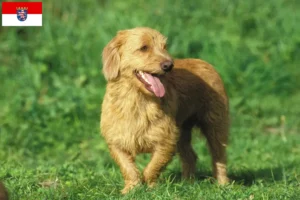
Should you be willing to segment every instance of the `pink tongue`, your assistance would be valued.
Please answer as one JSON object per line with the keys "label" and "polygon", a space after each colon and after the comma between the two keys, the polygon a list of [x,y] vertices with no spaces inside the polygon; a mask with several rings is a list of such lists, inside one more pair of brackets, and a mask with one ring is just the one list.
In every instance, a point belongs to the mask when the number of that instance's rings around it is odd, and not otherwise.
{"label": "pink tongue", "polygon": [[151,85],[150,87],[151,89],[157,97],[163,97],[165,94],[165,89],[163,85],[159,79],[157,77],[153,76],[150,74],[144,72],[144,74],[146,78]]}

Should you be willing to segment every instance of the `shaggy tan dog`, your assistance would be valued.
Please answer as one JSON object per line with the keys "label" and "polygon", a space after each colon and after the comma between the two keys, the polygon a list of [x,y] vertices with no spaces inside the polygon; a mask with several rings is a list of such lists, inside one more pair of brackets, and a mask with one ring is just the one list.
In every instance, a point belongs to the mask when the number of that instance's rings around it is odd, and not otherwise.
{"label": "shaggy tan dog", "polygon": [[[178,151],[182,164],[182,176],[187,179],[194,176],[196,165],[196,155],[191,146],[191,132],[193,127],[199,127],[206,138],[212,157],[214,175],[220,184],[224,184],[228,181],[226,171],[226,155],[225,150],[227,143],[229,122],[228,109],[228,99],[221,78],[211,65],[199,59],[178,59],[172,60],[166,49],[166,38],[155,30],[148,28],[136,28],[128,30],[120,31],[103,50],[103,73],[108,83],[102,106],[101,123],[101,132],[107,142],[112,157],[120,167],[125,183],[122,193],[126,193],[133,187],[142,181],[146,182],[149,186],[153,186],[161,171],[172,158],[174,154]],[[151,160],[141,175],[135,164],[135,156],[140,153],[152,153]]]}

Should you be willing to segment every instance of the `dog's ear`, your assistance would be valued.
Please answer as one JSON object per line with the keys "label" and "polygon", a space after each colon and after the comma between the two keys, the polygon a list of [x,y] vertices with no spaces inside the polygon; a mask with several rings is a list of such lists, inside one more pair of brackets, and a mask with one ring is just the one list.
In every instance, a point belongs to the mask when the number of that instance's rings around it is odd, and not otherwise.
{"label": "dog's ear", "polygon": [[107,81],[110,81],[115,79],[118,77],[120,70],[120,63],[121,57],[119,49],[125,41],[125,37],[126,31],[119,31],[117,35],[106,45],[102,53],[103,71],[104,76]]}

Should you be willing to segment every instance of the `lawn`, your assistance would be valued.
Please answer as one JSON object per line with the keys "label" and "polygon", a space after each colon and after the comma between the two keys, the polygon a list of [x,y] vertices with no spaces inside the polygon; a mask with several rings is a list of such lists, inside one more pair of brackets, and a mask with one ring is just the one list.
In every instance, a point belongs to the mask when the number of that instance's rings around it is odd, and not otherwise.
{"label": "lawn", "polygon": [[[271,1],[254,0],[250,1],[217,0],[187,1],[182,0],[148,1],[121,0],[109,1],[103,0],[99,1],[85,0],[76,2],[68,0],[57,2],[47,0],[43,2],[43,27],[0,27],[0,179],[8,189],[10,199],[32,200],[43,199],[81,199],[86,200],[101,199],[167,199],[176,200],[213,199],[245,200],[262,199],[300,199],[300,71],[300,4],[296,1],[275,0]],[[118,168],[109,155],[108,149],[99,131],[100,107],[105,90],[105,81],[101,72],[101,51],[118,30],[147,25],[158,30],[168,37],[168,49],[171,55],[178,58],[189,57],[200,58],[213,64],[223,78],[230,100],[231,127],[228,151],[228,170],[231,183],[223,187],[216,185],[212,178],[211,159],[203,137],[196,130],[193,135],[193,146],[198,154],[197,177],[193,183],[180,180],[180,165],[177,155],[162,174],[156,187],[151,189],[141,185],[124,197],[119,192],[123,186],[123,180]],[[140,155],[136,161],[141,170],[149,160],[149,155]]]}

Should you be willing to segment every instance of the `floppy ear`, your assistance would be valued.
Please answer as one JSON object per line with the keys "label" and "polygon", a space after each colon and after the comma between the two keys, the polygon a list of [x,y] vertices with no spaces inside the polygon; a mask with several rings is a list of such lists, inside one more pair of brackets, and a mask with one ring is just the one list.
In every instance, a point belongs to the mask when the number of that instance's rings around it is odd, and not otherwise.
{"label": "floppy ear", "polygon": [[125,31],[119,31],[117,35],[106,45],[102,53],[103,71],[104,76],[107,81],[111,81],[117,78],[119,74],[120,68],[120,62],[121,56],[119,50],[122,45],[124,42],[125,37],[124,36]]}

